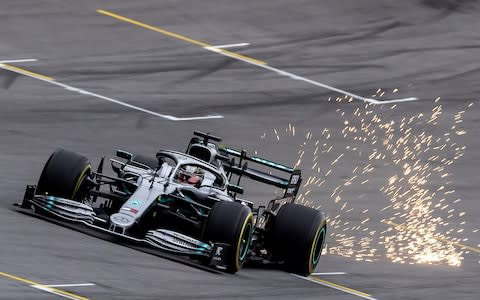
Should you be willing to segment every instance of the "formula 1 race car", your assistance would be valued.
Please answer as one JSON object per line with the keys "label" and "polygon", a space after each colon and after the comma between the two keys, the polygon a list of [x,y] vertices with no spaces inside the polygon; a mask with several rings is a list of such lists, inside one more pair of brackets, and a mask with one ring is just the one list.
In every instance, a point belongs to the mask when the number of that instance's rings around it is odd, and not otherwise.
{"label": "formula 1 race car", "polygon": [[[303,275],[311,274],[318,263],[325,243],[327,226],[324,214],[317,210],[293,203],[302,181],[301,171],[256,156],[248,156],[245,150],[238,151],[222,145],[219,137],[195,131],[185,153],[171,150],[160,150],[155,157],[137,155],[118,149],[116,155],[122,160],[110,159],[113,172],[117,175],[111,176],[103,172],[104,156],[95,172],[85,156],[62,149],[56,150],[48,159],[36,185],[28,185],[21,205],[22,209],[31,209],[36,214],[54,219],[71,222],[171,253],[188,256],[191,260],[232,273],[237,272],[247,260],[263,264],[277,264],[287,271]],[[283,195],[269,201],[268,205],[254,207],[253,203],[237,196],[244,193],[240,184],[242,176],[283,189]],[[289,174],[289,178],[273,175],[273,171],[278,173]],[[257,168],[251,168],[249,164],[256,164]]]}

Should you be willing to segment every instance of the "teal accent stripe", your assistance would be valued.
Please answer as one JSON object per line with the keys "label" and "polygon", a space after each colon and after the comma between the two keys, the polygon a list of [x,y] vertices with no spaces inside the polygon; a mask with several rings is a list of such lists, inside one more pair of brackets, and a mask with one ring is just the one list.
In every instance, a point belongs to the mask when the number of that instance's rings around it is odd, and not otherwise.
{"label": "teal accent stripe", "polygon": [[291,168],[284,165],[279,164],[272,161],[268,160],[258,157],[251,157],[251,160],[257,162],[262,163],[269,166],[275,167],[282,170],[289,172],[293,172],[295,170]]}

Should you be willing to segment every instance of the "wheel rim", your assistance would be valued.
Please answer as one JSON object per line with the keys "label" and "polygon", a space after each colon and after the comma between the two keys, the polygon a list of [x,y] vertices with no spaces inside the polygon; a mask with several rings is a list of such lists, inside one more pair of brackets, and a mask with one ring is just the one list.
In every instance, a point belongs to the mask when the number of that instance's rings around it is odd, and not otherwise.
{"label": "wheel rim", "polygon": [[246,257],[248,252],[252,234],[251,233],[252,224],[249,222],[246,227],[242,237],[241,236],[240,243],[240,252],[239,250],[240,255],[239,257],[240,261],[244,261]]}

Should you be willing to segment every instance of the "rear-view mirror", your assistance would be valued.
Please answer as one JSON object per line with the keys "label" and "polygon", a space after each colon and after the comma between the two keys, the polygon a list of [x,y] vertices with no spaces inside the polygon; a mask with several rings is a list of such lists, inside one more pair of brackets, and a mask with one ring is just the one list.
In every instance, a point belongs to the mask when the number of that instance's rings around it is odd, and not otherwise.
{"label": "rear-view mirror", "polygon": [[244,190],[243,187],[237,186],[238,185],[228,184],[227,189],[228,191],[238,194],[243,194]]}
{"label": "rear-view mirror", "polygon": [[122,150],[117,150],[116,152],[116,156],[120,158],[122,158],[128,160],[132,160],[133,156],[133,154],[129,152]]}

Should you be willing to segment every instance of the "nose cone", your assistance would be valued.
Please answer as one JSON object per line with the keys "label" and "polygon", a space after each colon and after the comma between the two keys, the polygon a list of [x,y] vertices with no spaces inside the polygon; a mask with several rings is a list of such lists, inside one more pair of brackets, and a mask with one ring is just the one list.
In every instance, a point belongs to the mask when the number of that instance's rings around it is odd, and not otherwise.
{"label": "nose cone", "polygon": [[113,213],[110,217],[111,224],[115,227],[120,227],[125,230],[129,228],[134,224],[135,220],[133,217],[123,213],[115,213],[114,215]]}

